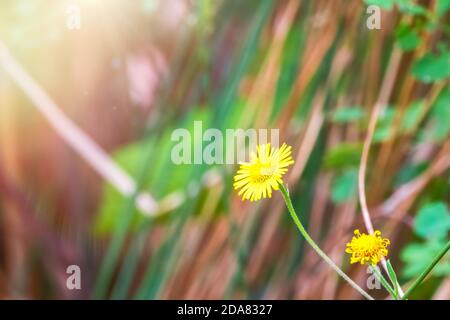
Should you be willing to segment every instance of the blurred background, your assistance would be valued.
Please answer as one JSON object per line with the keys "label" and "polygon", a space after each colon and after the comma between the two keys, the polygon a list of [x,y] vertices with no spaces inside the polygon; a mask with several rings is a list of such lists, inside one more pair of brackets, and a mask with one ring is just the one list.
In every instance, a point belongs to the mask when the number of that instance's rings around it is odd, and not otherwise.
{"label": "blurred background", "polygon": [[[389,256],[406,288],[450,238],[450,169],[450,0],[121,0],[1,0],[0,13],[0,299],[76,299],[80,298],[185,299],[361,299],[360,295],[346,284],[306,245],[288,216],[280,194],[255,203],[241,201],[231,187],[236,165],[175,165],[171,160],[171,133],[177,128],[193,129],[193,120],[203,120],[203,128],[280,128],[280,140],[293,146],[294,163],[286,177],[295,207],[314,240],[357,282],[366,289],[367,268],[350,264],[344,247],[356,228],[366,231],[358,205],[357,178],[362,148],[372,110],[379,104],[380,110],[367,166],[366,191],[373,225],[391,240]],[[446,255],[423,285],[410,297],[414,299],[450,299],[450,254]],[[66,285],[69,265],[79,265],[81,272],[81,290],[69,290]],[[384,289],[369,292],[379,299],[387,298]],[[382,10],[366,11],[372,3]],[[131,192],[138,185],[143,194]],[[372,26],[378,17],[380,29]],[[141,205],[135,206],[136,195]]]}

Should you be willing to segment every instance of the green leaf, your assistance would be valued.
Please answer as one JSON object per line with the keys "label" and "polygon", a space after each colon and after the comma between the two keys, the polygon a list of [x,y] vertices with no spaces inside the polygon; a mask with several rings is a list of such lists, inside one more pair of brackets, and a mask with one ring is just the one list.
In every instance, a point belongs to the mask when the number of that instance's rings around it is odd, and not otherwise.
{"label": "green leaf", "polygon": [[409,26],[404,24],[400,24],[397,28],[395,34],[397,43],[402,50],[405,51],[410,51],[416,49],[419,45],[421,41],[421,40],[416,31],[415,31]]}
{"label": "green leaf", "polygon": [[362,144],[356,144],[344,143],[340,144],[332,149],[327,151],[326,156],[325,154],[324,164],[327,169],[332,169],[353,168],[358,166],[359,164],[362,151]]}
{"label": "green leaf", "polygon": [[[177,165],[170,161],[171,153],[173,147],[176,143],[171,140],[171,135],[175,127],[167,127],[163,134],[159,138],[151,137],[125,146],[115,151],[112,156],[117,164],[127,172],[130,176],[134,177],[138,174],[142,157],[147,147],[155,151],[151,158],[152,170],[146,175],[146,179],[142,189],[148,191],[158,200],[172,192],[177,191],[186,191],[185,186],[189,185],[192,171],[195,166],[187,165]],[[120,220],[120,209],[124,196],[120,193],[110,184],[105,184],[103,188],[102,200],[99,206],[94,228],[98,234],[108,234]],[[204,128],[209,126],[211,116],[210,112],[199,109],[193,109],[176,127],[185,128],[190,132],[191,137],[194,137],[194,120],[202,120]],[[133,223],[133,227],[137,227],[146,221],[145,215],[139,214]]]}
{"label": "green leaf", "polygon": [[380,7],[386,10],[390,10],[393,8],[395,1],[393,0],[364,0],[367,5],[375,5]]}
{"label": "green leaf", "polygon": [[378,143],[386,141],[390,139],[393,131],[391,129],[395,114],[395,110],[392,106],[388,106],[388,107],[384,109],[377,123],[377,126],[374,134],[373,141],[374,143]]}
{"label": "green leaf", "polygon": [[423,7],[414,3],[410,0],[364,0],[367,5],[375,5],[386,10],[391,10],[394,6],[394,4],[397,4],[401,12],[412,15],[423,15],[427,14],[427,10]]}
{"label": "green leaf", "polygon": [[433,238],[440,239],[445,239],[450,228],[450,213],[447,208],[446,204],[442,202],[436,202],[434,203],[427,204],[420,209],[418,214],[415,219],[414,224],[414,230],[417,235],[429,239]]}
{"label": "green leaf", "polygon": [[357,170],[348,170],[335,178],[332,184],[331,191],[331,197],[334,203],[339,204],[352,199],[356,197],[357,191],[357,177],[358,173]]}
{"label": "green leaf", "polygon": [[436,10],[438,16],[443,16],[450,8],[450,0],[437,0]]}
{"label": "green leaf", "polygon": [[397,299],[398,299],[398,282],[396,274],[391,264],[390,260],[387,260],[387,264],[388,274],[394,289],[394,298]]}
{"label": "green leaf", "polygon": [[352,122],[360,120],[364,117],[365,114],[363,109],[359,106],[349,106],[351,107],[346,107],[335,110],[331,113],[331,119],[333,122],[340,123],[345,123]]}
{"label": "green leaf", "polygon": [[412,15],[425,15],[428,13],[426,9],[410,0],[396,0],[396,2],[401,12]]}
{"label": "green leaf", "polygon": [[[418,276],[432,262],[434,257],[441,251],[445,244],[445,242],[441,241],[432,240],[424,243],[413,243],[406,246],[402,251],[400,257],[405,264],[405,266],[402,271],[404,277],[409,279]],[[431,273],[436,276],[446,276],[450,275],[450,256],[448,252],[441,261],[434,268]]]}
{"label": "green leaf", "polygon": [[430,53],[426,54],[417,61],[412,68],[412,72],[415,77],[420,80],[427,83],[439,80],[442,80],[450,77],[450,52],[442,52],[440,55],[434,55]]}
{"label": "green leaf", "polygon": [[424,111],[425,105],[424,101],[416,101],[411,104],[406,110],[404,116],[402,120],[402,128],[401,128],[404,133],[410,133],[415,127],[420,119],[421,116],[423,111]]}
{"label": "green leaf", "polygon": [[438,142],[442,141],[447,138],[450,133],[450,88],[447,87],[438,97],[432,107],[431,116],[431,120],[433,123],[432,129],[428,132],[431,136],[431,140]]}
{"label": "green leaf", "polygon": [[399,186],[408,182],[419,176],[421,174],[428,168],[428,162],[420,162],[422,163],[412,164],[407,164],[403,166],[397,174],[394,179],[394,187],[399,187]]}

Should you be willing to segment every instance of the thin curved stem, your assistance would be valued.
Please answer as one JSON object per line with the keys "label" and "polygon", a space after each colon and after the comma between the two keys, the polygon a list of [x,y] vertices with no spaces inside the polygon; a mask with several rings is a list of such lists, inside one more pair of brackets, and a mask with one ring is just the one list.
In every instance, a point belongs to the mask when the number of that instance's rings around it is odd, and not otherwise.
{"label": "thin curved stem", "polygon": [[[367,168],[367,164],[371,145],[379,116],[383,108],[388,102],[394,86],[397,72],[400,65],[402,54],[400,49],[396,48],[393,53],[389,63],[388,72],[385,78],[377,101],[372,111],[369,121],[368,131],[364,142],[358,175],[358,188],[359,200],[364,223],[368,232],[373,235],[374,230],[367,204],[365,188],[365,180]],[[403,296],[403,291],[399,283],[397,281],[396,285],[398,289],[400,298]],[[388,270],[386,261],[383,257],[381,263],[386,273]]]}
{"label": "thin curved stem", "polygon": [[432,270],[439,261],[447,252],[450,248],[450,241],[448,241],[446,245],[436,256],[433,260],[421,274],[408,289],[403,296],[402,299],[405,300],[411,293],[425,278]]}
{"label": "thin curved stem", "polygon": [[320,248],[310,236],[299,219],[294,209],[287,189],[283,184],[279,184],[280,190],[289,212],[297,227],[305,239],[322,259],[333,269],[346,281],[356,290],[362,295],[369,300],[373,300],[375,299],[371,296],[359,286],[342,271]]}

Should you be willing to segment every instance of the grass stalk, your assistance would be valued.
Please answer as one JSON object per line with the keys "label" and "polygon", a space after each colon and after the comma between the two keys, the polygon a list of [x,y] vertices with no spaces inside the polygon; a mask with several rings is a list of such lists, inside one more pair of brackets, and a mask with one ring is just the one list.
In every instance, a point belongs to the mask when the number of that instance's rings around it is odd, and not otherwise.
{"label": "grass stalk", "polygon": [[447,242],[447,243],[441,251],[437,254],[433,260],[420,275],[407,290],[403,296],[402,300],[408,299],[407,298],[421,283],[432,270],[435,266],[440,260],[447,252],[450,248],[450,241]]}

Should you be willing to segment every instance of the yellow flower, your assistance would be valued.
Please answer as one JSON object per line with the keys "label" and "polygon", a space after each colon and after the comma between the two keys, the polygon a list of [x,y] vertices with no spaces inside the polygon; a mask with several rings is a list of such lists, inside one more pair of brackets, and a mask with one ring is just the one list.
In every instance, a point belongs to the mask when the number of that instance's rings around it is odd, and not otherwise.
{"label": "yellow flower", "polygon": [[250,156],[250,162],[241,163],[240,168],[237,172],[234,178],[234,189],[240,189],[239,194],[243,200],[257,201],[262,198],[271,197],[272,190],[278,190],[278,183],[283,183],[282,177],[287,171],[287,167],[294,163],[291,154],[291,147],[284,144],[279,148],[271,148],[270,144],[258,145],[256,155],[253,151]]}
{"label": "yellow flower", "polygon": [[364,264],[368,262],[374,265],[381,261],[382,257],[387,257],[388,251],[386,248],[390,243],[389,239],[385,238],[381,238],[381,232],[377,230],[372,234],[369,235],[362,233],[362,235],[358,229],[354,231],[355,236],[352,238],[351,242],[347,243],[345,252],[352,254],[350,262],[351,264],[359,262],[362,264]]}

